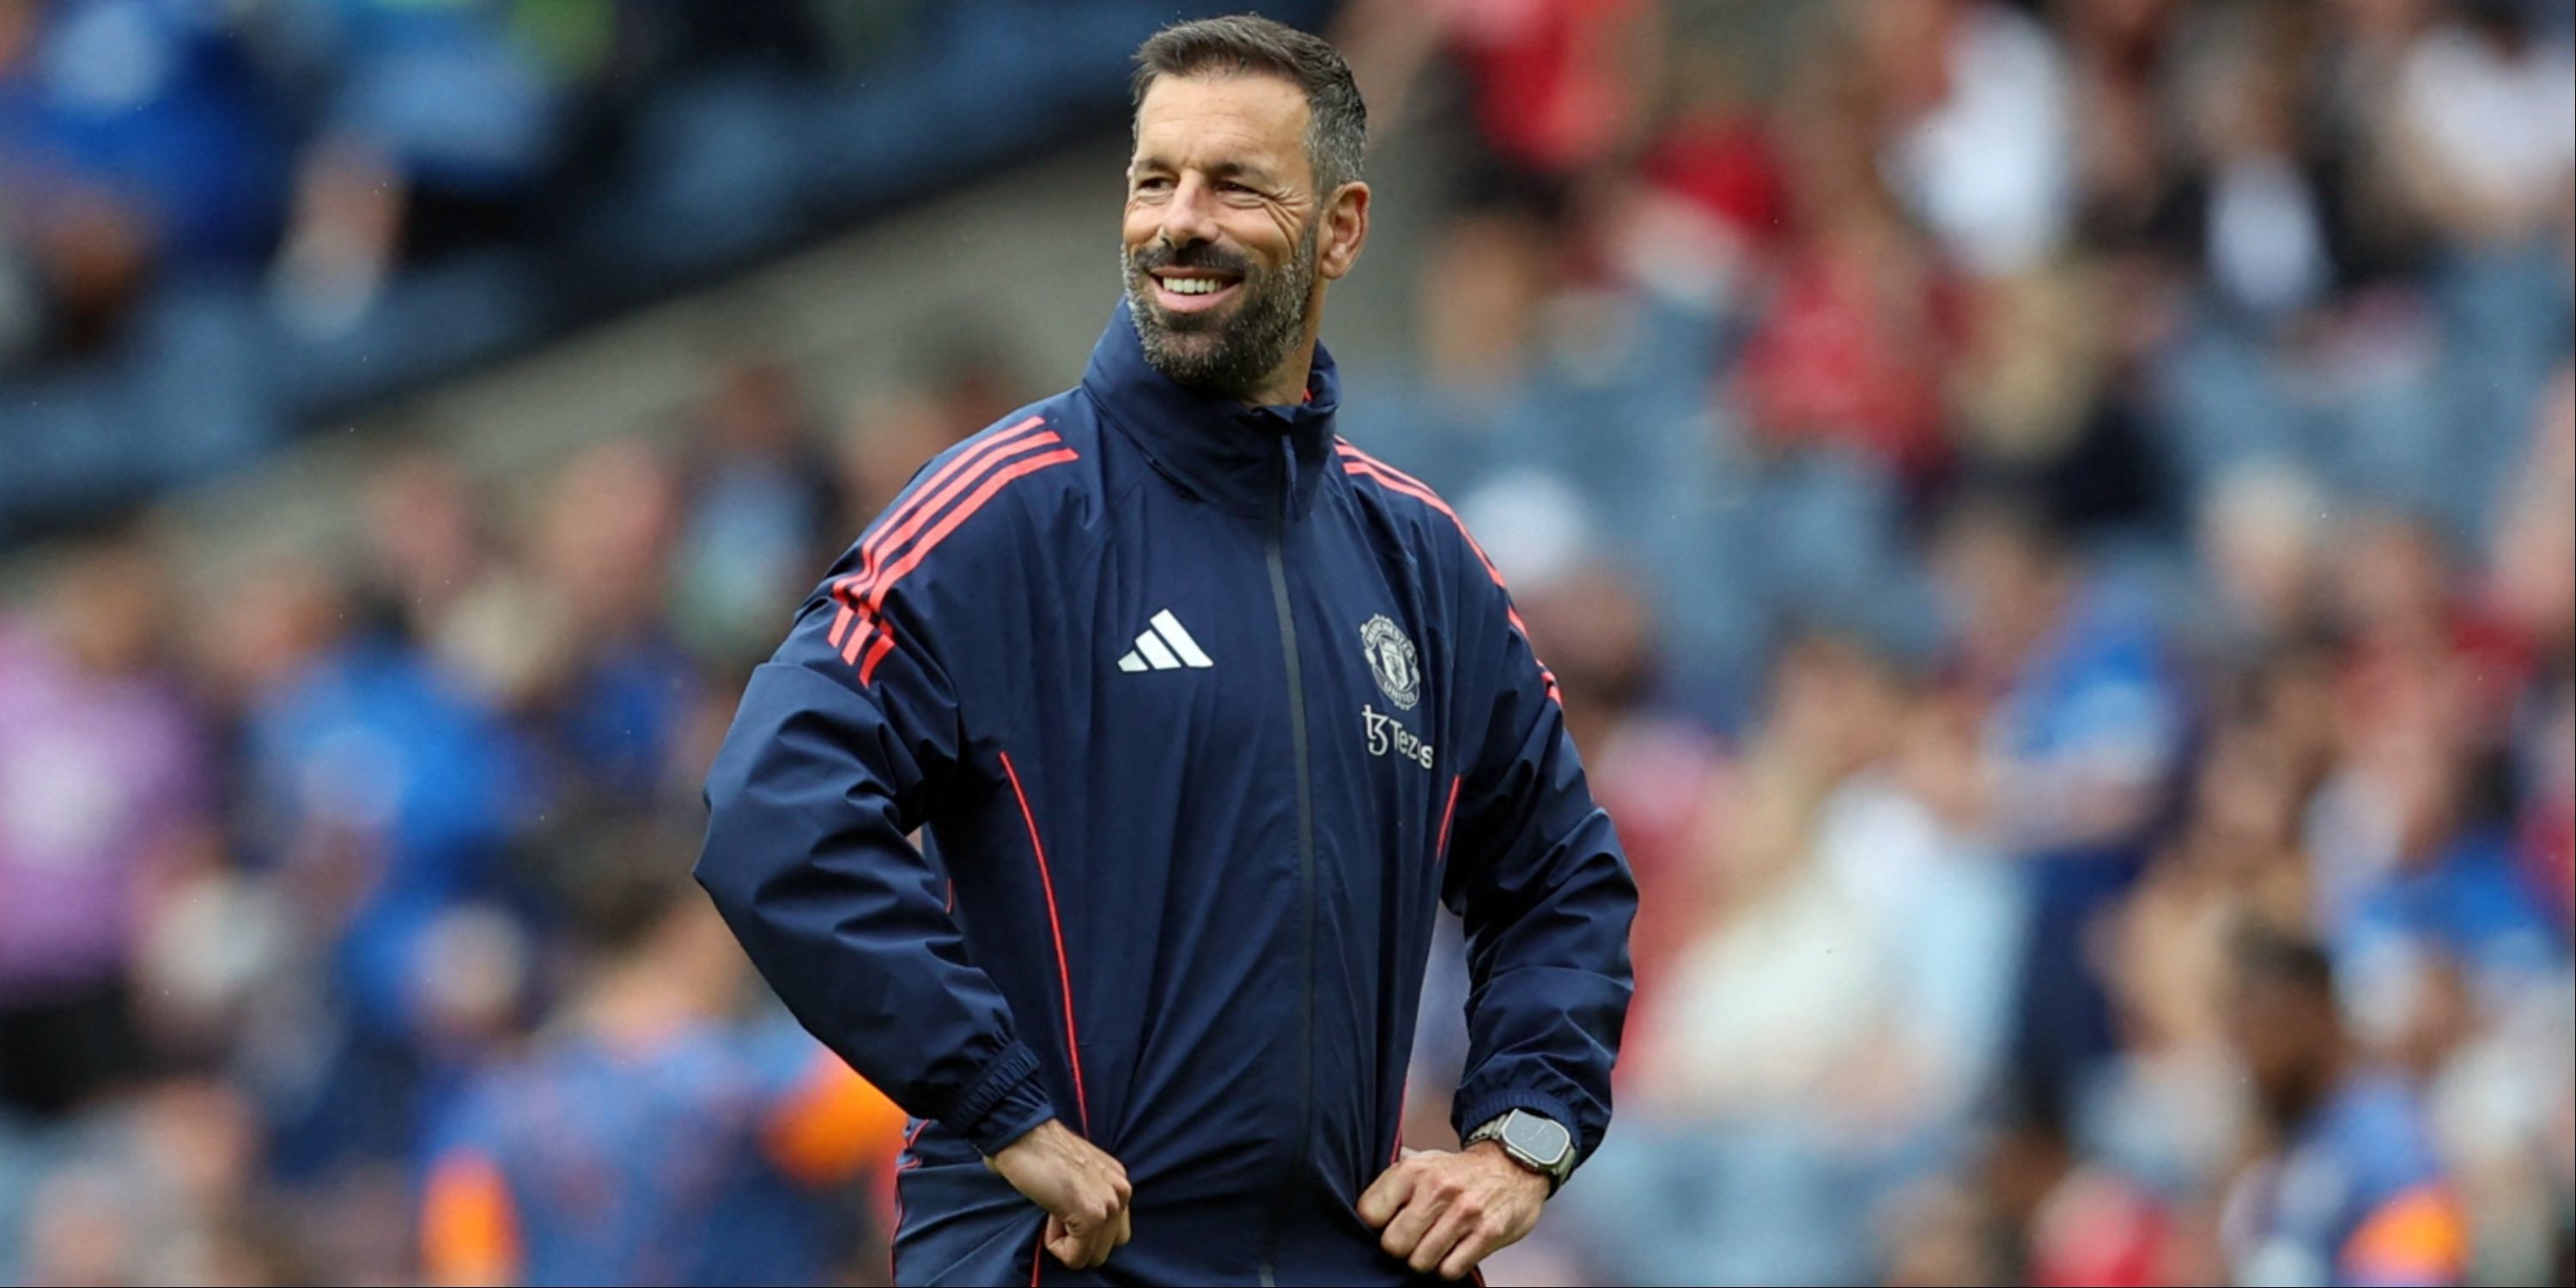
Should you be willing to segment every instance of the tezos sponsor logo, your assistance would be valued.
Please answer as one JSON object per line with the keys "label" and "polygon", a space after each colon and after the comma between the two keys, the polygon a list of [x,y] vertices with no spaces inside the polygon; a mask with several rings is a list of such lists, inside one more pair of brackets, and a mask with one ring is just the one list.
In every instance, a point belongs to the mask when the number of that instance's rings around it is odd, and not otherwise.
{"label": "tezos sponsor logo", "polygon": [[1367,745],[1371,755],[1391,756],[1412,762],[1427,770],[1432,767],[1434,756],[1434,748],[1404,726],[1394,714],[1377,712],[1371,704],[1363,707]]}

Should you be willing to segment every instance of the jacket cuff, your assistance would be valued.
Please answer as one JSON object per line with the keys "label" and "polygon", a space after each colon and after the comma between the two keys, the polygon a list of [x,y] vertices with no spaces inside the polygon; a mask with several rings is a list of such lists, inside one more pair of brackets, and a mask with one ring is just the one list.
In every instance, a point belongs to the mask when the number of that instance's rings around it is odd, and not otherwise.
{"label": "jacket cuff", "polygon": [[1572,1110],[1555,1097],[1531,1090],[1508,1089],[1490,1093],[1474,1101],[1458,1101],[1453,1109],[1453,1126],[1462,1140],[1480,1126],[1515,1109],[1524,1110],[1541,1115],[1565,1127],[1573,1143],[1574,1161],[1577,1168],[1588,1158],[1592,1142],[1586,1142],[1581,1123]]}
{"label": "jacket cuff", "polygon": [[1055,1111],[1042,1080],[1037,1077],[1039,1059],[1031,1047],[1015,1042],[986,1066],[939,1119],[943,1127],[973,1143],[979,1152],[989,1157],[1046,1120],[1055,1117]]}

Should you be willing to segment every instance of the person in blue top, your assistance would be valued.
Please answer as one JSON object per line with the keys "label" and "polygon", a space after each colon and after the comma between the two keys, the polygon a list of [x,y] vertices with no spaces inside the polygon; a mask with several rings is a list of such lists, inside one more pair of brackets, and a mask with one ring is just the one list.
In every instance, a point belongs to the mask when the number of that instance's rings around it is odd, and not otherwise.
{"label": "person in blue top", "polygon": [[821,1284],[845,1280],[861,1211],[855,1180],[893,1152],[905,1125],[901,1113],[773,1005],[743,1015],[748,969],[721,920],[667,866],[589,871],[573,918],[585,956],[580,987],[526,1050],[475,1073],[428,1138],[419,1226],[424,1277],[436,1284]]}
{"label": "person in blue top", "polygon": [[[928,464],[807,600],[783,646],[753,676],[708,781],[709,827],[696,873],[766,978],[809,1028],[922,1124],[901,1161],[898,1282],[1393,1284],[1459,1276],[1533,1228],[1546,1198],[1603,1139],[1631,978],[1626,942],[1637,891],[1609,820],[1590,795],[1558,698],[1497,573],[1439,495],[1333,433],[1341,380],[1317,337],[1327,283],[1350,272],[1368,236],[1370,191],[1358,178],[1365,113],[1344,61],[1323,41],[1262,19],[1236,16],[1168,27],[1142,46],[1123,235],[1126,290],[1077,387],[1009,416]],[[1465,1150],[1406,1152],[1399,1138],[1405,1074],[1438,906],[1465,918],[1471,1050],[1453,1103]]]}
{"label": "person in blue top", "polygon": [[2436,1154],[2424,1111],[2413,1088],[2399,1075],[2366,1065],[2345,1032],[2329,956],[2313,942],[2255,927],[2238,944],[2230,1012],[2232,1033],[2271,1139],[2271,1149],[2237,1181],[2227,1201],[2225,1232],[2237,1282],[2252,1285],[2438,1285],[2462,1282],[2470,1264],[2467,1215]]}

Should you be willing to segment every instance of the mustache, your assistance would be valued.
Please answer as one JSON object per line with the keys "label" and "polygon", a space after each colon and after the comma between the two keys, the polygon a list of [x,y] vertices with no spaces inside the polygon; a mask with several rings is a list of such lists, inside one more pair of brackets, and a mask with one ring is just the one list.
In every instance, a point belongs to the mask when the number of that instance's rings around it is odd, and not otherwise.
{"label": "mustache", "polygon": [[1146,273],[1165,268],[1212,269],[1248,279],[1256,275],[1256,267],[1247,256],[1224,250],[1211,243],[1197,242],[1176,248],[1166,243],[1156,242],[1128,255],[1129,266],[1137,273]]}

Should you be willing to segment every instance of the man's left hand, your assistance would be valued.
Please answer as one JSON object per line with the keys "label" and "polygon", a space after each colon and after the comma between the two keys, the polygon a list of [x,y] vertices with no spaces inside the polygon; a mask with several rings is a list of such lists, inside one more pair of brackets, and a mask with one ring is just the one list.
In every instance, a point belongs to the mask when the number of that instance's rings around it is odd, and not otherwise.
{"label": "man's left hand", "polygon": [[1551,1188],[1547,1178],[1514,1162],[1496,1142],[1484,1141],[1459,1152],[1405,1150],[1399,1162],[1382,1174],[1361,1197],[1356,1208],[1364,1221],[1382,1231],[1381,1247],[1392,1256],[1405,1259],[1415,1272],[1437,1272],[1446,1279],[1462,1279],[1490,1254],[1522,1239],[1534,1227]]}

